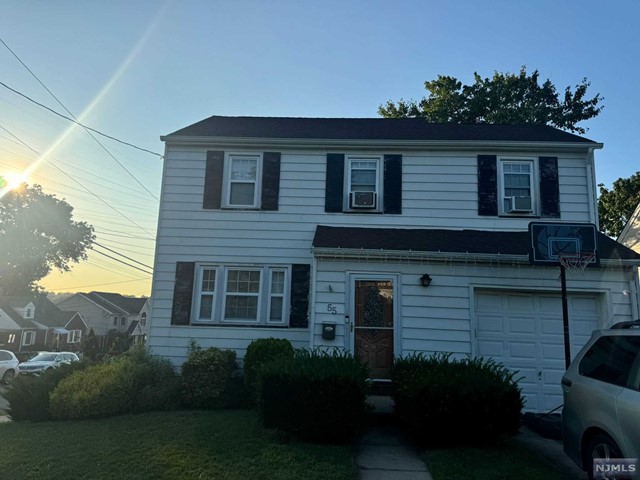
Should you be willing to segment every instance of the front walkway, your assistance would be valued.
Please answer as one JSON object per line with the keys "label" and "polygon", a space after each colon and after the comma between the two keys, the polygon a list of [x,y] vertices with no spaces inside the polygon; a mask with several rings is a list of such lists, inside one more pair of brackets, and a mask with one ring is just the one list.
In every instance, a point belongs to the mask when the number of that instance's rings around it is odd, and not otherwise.
{"label": "front walkway", "polygon": [[368,401],[376,408],[372,414],[376,420],[365,435],[360,438],[357,461],[360,471],[360,480],[433,480],[426,466],[415,451],[403,441],[401,435],[393,426],[389,425],[389,418],[392,412],[391,399],[387,397],[369,396]]}

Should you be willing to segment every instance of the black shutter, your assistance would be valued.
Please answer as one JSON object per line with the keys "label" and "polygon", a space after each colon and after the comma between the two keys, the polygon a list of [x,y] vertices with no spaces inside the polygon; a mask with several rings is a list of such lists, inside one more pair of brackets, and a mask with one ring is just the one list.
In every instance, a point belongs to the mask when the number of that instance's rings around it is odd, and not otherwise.
{"label": "black shutter", "polygon": [[261,210],[270,211],[278,211],[280,173],[280,166],[281,154],[278,152],[264,152],[263,157],[262,186],[261,205]]}
{"label": "black shutter", "polygon": [[223,179],[224,151],[207,151],[203,204],[203,209],[221,209],[221,203]]}
{"label": "black shutter", "polygon": [[290,316],[289,327],[305,328],[308,327],[309,289],[310,289],[310,265],[306,264],[292,264],[291,295]]}
{"label": "black shutter", "polygon": [[195,262],[176,262],[176,270],[172,311],[171,320],[171,325],[189,325],[193,292]]}
{"label": "black shutter", "polygon": [[384,198],[383,205],[385,214],[402,214],[402,155],[384,155],[384,177],[383,181],[384,187]]}
{"label": "black shutter", "polygon": [[478,167],[478,214],[482,216],[498,216],[497,182],[497,157],[494,155],[478,155],[477,159]]}
{"label": "black shutter", "polygon": [[559,188],[558,161],[557,157],[540,157],[539,160],[541,208],[541,216],[549,218],[560,218],[560,203]]}
{"label": "black shutter", "polygon": [[327,154],[326,176],[325,195],[325,212],[342,212],[344,203],[344,166],[345,154]]}

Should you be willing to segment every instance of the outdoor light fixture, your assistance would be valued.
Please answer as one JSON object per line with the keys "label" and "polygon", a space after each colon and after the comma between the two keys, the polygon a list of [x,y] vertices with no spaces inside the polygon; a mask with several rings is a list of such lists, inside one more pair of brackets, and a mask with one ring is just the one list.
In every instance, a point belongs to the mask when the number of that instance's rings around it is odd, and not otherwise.
{"label": "outdoor light fixture", "polygon": [[430,274],[425,274],[420,277],[420,279],[421,285],[424,287],[428,287],[431,283],[432,282],[432,278],[428,275]]}

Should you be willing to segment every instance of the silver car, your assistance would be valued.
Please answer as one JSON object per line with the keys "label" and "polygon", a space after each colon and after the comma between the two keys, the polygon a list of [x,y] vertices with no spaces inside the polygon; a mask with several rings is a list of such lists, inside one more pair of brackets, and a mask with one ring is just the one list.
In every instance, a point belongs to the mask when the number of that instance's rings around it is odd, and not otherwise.
{"label": "silver car", "polygon": [[18,372],[22,375],[35,374],[39,374],[47,370],[60,366],[61,364],[79,361],[79,357],[75,353],[67,352],[41,352],[31,359],[18,365]]}
{"label": "silver car", "polygon": [[19,363],[13,352],[6,350],[0,350],[0,382],[7,384],[11,382],[15,376],[17,371],[17,367]]}
{"label": "silver car", "polygon": [[640,320],[615,324],[611,329],[595,331],[589,341],[577,355],[562,378],[564,401],[562,416],[564,452],[592,478],[640,478],[640,465],[633,465],[625,472],[616,476],[594,477],[593,466],[595,461],[615,458],[640,459]]}

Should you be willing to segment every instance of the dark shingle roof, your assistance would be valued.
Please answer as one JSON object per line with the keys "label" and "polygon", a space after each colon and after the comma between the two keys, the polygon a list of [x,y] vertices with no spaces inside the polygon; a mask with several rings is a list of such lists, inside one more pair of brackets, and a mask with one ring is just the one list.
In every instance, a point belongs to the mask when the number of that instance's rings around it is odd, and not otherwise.
{"label": "dark shingle roof", "polygon": [[[529,236],[527,231],[521,232],[488,231],[476,230],[412,229],[336,227],[318,225],[312,245],[319,248],[332,248],[429,252],[514,255],[529,255]],[[640,260],[640,255],[599,232],[598,237],[600,259]]]}
{"label": "dark shingle roof", "polygon": [[4,311],[21,329],[36,329],[39,327],[33,323],[30,319],[25,319],[20,316],[13,308],[9,300],[7,299],[0,299],[0,310]]}
{"label": "dark shingle roof", "polygon": [[102,307],[114,314],[139,314],[147,300],[147,298],[140,298],[126,297],[117,293],[99,292],[92,292],[83,294]]}
{"label": "dark shingle roof", "polygon": [[446,124],[429,123],[421,118],[403,118],[397,119],[375,118],[303,118],[281,117],[235,117],[213,116],[167,135],[166,140],[182,136],[300,139],[365,140],[484,141],[555,142],[565,142],[585,144],[596,144],[591,140],[546,125]]}

